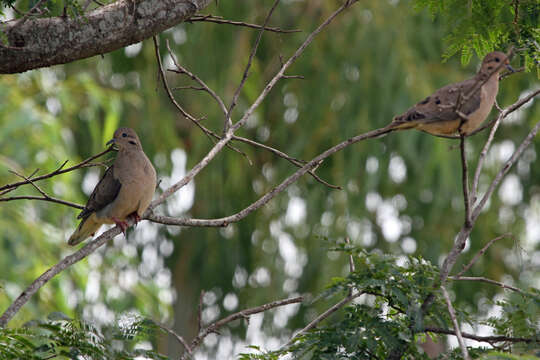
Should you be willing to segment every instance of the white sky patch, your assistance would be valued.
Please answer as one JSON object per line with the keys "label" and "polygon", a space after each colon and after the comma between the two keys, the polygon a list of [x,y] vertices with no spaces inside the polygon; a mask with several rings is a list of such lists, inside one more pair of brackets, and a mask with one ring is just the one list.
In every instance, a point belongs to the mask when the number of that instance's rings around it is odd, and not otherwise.
{"label": "white sky patch", "polygon": [[382,198],[378,193],[374,192],[368,192],[366,195],[365,200],[365,204],[368,211],[373,212],[379,207],[382,202]]}
{"label": "white sky patch", "polygon": [[399,218],[399,214],[396,208],[388,201],[384,201],[377,209],[377,224],[381,227],[384,238],[389,242],[393,242],[397,241],[402,233],[402,224]]}
{"label": "white sky patch", "polygon": [[223,304],[224,308],[228,311],[231,311],[236,309],[238,305],[239,301],[237,296],[233,293],[229,293],[224,297]]}
{"label": "white sky patch", "polygon": [[540,195],[536,195],[531,198],[529,207],[525,210],[524,215],[526,223],[525,240],[523,246],[526,251],[532,251],[540,241]]}
{"label": "white sky patch", "polygon": [[182,27],[176,27],[173,31],[173,42],[174,40],[175,44],[180,45],[184,44],[187,40],[187,34],[184,28]]}
{"label": "white sky patch", "polygon": [[371,174],[375,173],[378,170],[379,166],[379,162],[377,158],[372,156],[366,160],[366,171]]}
{"label": "white sky patch", "polygon": [[509,174],[504,180],[498,192],[498,194],[504,204],[512,206],[518,205],[522,201],[523,197],[523,188],[519,179],[517,175],[513,174]]}
{"label": "white sky patch", "polygon": [[88,276],[87,281],[87,283],[85,291],[85,299],[89,302],[95,302],[99,298],[100,290],[100,275],[99,273],[95,271],[91,271]]}
{"label": "white sky patch", "polygon": [[[193,181],[191,181],[179,190],[168,199],[166,204],[168,211],[171,216],[178,216],[188,211],[193,205],[195,193],[195,185]],[[183,178],[186,173],[187,155],[183,149],[176,148],[171,153],[172,169],[171,176],[161,178],[160,188],[164,190]]]}
{"label": "white sky patch", "polygon": [[389,165],[388,169],[390,177],[392,181],[399,184],[399,183],[403,182],[406,178],[407,173],[407,169],[404,160],[398,155],[392,155]]}
{"label": "white sky patch", "polygon": [[416,240],[410,237],[405,237],[407,238],[404,238],[401,244],[401,246],[404,252],[408,254],[412,254],[416,251],[417,247],[417,245]]}
{"label": "white sky patch", "polygon": [[287,225],[292,226],[297,225],[301,223],[305,220],[306,214],[306,203],[302,198],[294,196],[289,200],[285,217],[285,221]]}
{"label": "white sky patch", "polygon": [[100,178],[99,173],[97,170],[91,169],[91,170],[87,172],[83,179],[82,185],[82,189],[85,194],[89,196],[92,192],[97,184]]}
{"label": "white sky patch", "polygon": [[129,58],[132,58],[138,55],[140,52],[142,48],[142,42],[140,42],[128,46],[124,48],[125,55]]}

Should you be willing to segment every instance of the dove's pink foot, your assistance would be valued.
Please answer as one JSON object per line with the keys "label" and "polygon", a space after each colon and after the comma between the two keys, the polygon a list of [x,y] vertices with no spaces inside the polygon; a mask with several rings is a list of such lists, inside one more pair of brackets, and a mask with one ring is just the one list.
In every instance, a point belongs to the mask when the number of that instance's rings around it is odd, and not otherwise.
{"label": "dove's pink foot", "polygon": [[116,225],[120,227],[125,237],[126,235],[126,231],[129,226],[126,221],[123,221],[118,219],[114,217],[112,217],[112,219],[115,223]]}
{"label": "dove's pink foot", "polygon": [[134,213],[131,213],[128,217],[133,219],[136,226],[141,220],[141,217],[139,216],[137,212],[132,212]]}

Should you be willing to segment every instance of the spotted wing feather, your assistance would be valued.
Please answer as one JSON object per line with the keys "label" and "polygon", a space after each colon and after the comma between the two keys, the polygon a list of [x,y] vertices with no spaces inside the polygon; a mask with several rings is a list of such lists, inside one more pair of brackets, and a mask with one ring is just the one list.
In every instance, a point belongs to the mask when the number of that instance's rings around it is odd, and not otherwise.
{"label": "spotted wing feather", "polygon": [[[455,111],[455,105],[458,99],[460,92],[464,97],[473,87],[477,81],[473,78],[457,84],[448,85],[436,91],[433,95],[429,96],[415,105],[403,114],[394,118],[393,124],[398,127],[403,128],[409,127],[414,127],[416,123],[421,122],[425,123],[456,120],[458,116]],[[480,91],[476,91],[467,101],[462,101],[460,111],[466,115],[471,114],[479,108],[481,100]]]}

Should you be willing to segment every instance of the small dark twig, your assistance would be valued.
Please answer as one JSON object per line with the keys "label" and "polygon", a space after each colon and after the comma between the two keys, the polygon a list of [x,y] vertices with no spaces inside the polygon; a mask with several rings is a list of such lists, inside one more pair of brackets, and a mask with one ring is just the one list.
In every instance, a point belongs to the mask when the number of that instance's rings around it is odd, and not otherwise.
{"label": "small dark twig", "polygon": [[512,234],[508,233],[499,236],[489,241],[472,259],[455,277],[455,278],[459,278],[473,266],[476,262],[485,252],[493,243],[501,239],[511,236],[511,235]]}
{"label": "small dark twig", "polygon": [[197,312],[197,320],[198,328],[197,333],[201,333],[200,332],[202,329],[202,312],[203,300],[205,293],[204,289],[203,291],[202,289],[199,298],[199,300]]}
{"label": "small dark twig", "polygon": [[465,219],[464,223],[467,228],[472,226],[471,222],[470,207],[471,206],[470,201],[469,185],[468,176],[468,168],[466,155],[465,142],[465,137],[461,134],[460,144],[460,148],[462,169],[462,184],[464,200],[465,214]]}
{"label": "small dark twig", "polygon": [[[204,329],[192,340],[190,348],[193,350],[201,344],[205,337],[212,333],[216,333],[220,328],[229,323],[235,320],[240,319],[244,319],[250,315],[267,311],[274,308],[287,305],[296,303],[300,303],[304,301],[303,295],[298,297],[290,298],[276,301],[255,307],[243,310],[236,313],[232,314],[213,323]],[[185,359],[188,357],[184,354],[181,359]]]}
{"label": "small dark twig", "polygon": [[274,11],[279,4],[280,0],[275,0],[273,5],[266,17],[264,21],[261,29],[258,34],[255,44],[251,52],[243,74],[241,81],[236,90],[234,94],[230,105],[227,113],[225,127],[224,131],[227,131],[232,124],[232,120],[231,118],[232,112],[236,104],[241,91],[249,75],[249,71],[253,60],[257,51],[264,32],[264,29],[268,23]]}
{"label": "small dark twig", "polygon": [[[503,336],[480,336],[466,333],[462,331],[462,337],[481,342],[495,343],[500,342],[507,342],[516,343],[520,342],[527,343],[540,343],[540,339],[524,338],[518,338]],[[428,326],[424,328],[424,332],[428,332],[440,334],[452,335],[456,335],[455,331],[446,329],[439,328],[435,327]]]}
{"label": "small dark twig", "polygon": [[0,187],[0,196],[22,185],[28,184],[32,181],[35,182],[68,172],[84,167],[93,160],[100,157],[109,152],[114,148],[110,147],[100,153],[96,154],[85,160],[80,163],[68,168],[63,169],[66,164],[67,164],[68,160],[64,161],[57,169],[47,174],[32,178],[31,177],[27,180],[5,185]]}
{"label": "small dark twig", "polygon": [[155,324],[178,340],[186,350],[186,352],[190,355],[192,355],[192,351],[189,345],[185,340],[184,338],[167,326],[163,324],[156,321],[153,321]]}
{"label": "small dark twig", "polygon": [[459,344],[462,351],[463,357],[466,360],[470,360],[470,357],[462,336],[459,324],[456,317],[455,312],[453,307],[448,293],[444,286],[440,286],[442,292],[447,304],[449,314],[451,318],[455,331],[456,336],[458,339]]}
{"label": "small dark twig", "polygon": [[210,15],[195,15],[191,17],[185,22],[210,22],[220,24],[227,24],[237,26],[241,26],[256,29],[261,29],[267,31],[278,33],[289,33],[302,32],[299,29],[285,30],[278,27],[269,27],[243,22],[224,19],[221,17]]}
{"label": "small dark twig", "polygon": [[455,281],[474,281],[483,282],[499,286],[499,287],[521,293],[521,294],[525,294],[522,290],[516,287],[499,282],[498,281],[483,277],[478,277],[450,276],[449,279]]}

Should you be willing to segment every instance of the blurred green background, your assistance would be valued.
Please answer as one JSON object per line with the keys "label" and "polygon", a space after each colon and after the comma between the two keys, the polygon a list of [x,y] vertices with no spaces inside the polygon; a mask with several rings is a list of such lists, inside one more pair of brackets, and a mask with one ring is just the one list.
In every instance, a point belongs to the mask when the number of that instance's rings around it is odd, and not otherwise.
{"label": "blurred green background", "polygon": [[[101,324],[113,322],[135,313],[169,324],[180,334],[190,339],[197,330],[197,305],[203,289],[203,322],[210,322],[238,310],[298,294],[319,294],[331,278],[348,272],[348,259],[328,249],[346,237],[366,248],[401,255],[415,254],[440,265],[464,219],[458,142],[407,130],[353,145],[325,160],[316,173],[344,190],[333,190],[305,176],[263,208],[227,228],[176,228],[145,222],[73,266],[44,286],[10,323],[14,327],[57,310]],[[352,7],[325,30],[287,72],[306,79],[281,80],[238,135],[254,139],[306,161],[348,137],[386,125],[392,118],[442,85],[472,77],[480,60],[475,56],[465,68],[457,55],[443,62],[445,27],[425,11],[414,11],[409,1],[366,0]],[[55,169],[66,159],[72,165],[102,150],[118,125],[135,128],[141,138],[145,152],[154,163],[162,189],[181,178],[213,146],[211,141],[173,108],[159,81],[152,40],[148,40],[106,55],[59,66],[0,77],[0,185],[18,180],[8,169],[28,175],[38,168],[41,174]],[[513,235],[494,244],[469,273],[523,287],[540,286],[540,170],[536,166],[540,142],[536,139],[500,186],[476,224],[469,243],[455,269],[459,269],[489,240],[506,232]],[[38,275],[73,251],[65,242],[75,227],[77,210],[48,202],[14,201],[0,203],[0,311],[4,310]],[[156,210],[160,213],[183,217],[214,218],[230,215],[246,207],[294,171],[296,167],[266,151],[237,143],[253,163],[227,148],[185,188]],[[230,103],[257,35],[256,30],[208,23],[183,23],[159,35],[165,67],[173,68],[164,43],[168,40],[178,60]],[[286,59],[337,6],[336,1],[289,1],[280,4],[270,23],[283,29],[301,28],[302,32],[290,34],[265,33],[233,116],[237,120],[278,70],[280,55]],[[323,301],[311,306],[293,306],[253,316],[250,323],[238,322],[207,339],[199,358],[230,358],[251,343],[272,349],[286,342],[292,334],[330,304]],[[499,128],[479,186],[483,190],[540,116],[538,100],[507,118]],[[39,183],[49,194],[83,204],[99,178],[100,167],[71,172]],[[220,110],[207,94],[190,90],[174,90],[177,100],[206,126],[220,133],[224,123]],[[219,1],[203,11],[235,20],[262,23],[272,1]],[[494,310],[487,302],[500,296],[498,287],[463,282],[452,286],[457,301],[484,315]],[[498,102],[504,108],[540,85],[534,73],[518,73],[501,81]],[[470,166],[474,166],[488,133],[484,132],[468,139]],[[173,354],[180,350],[176,341],[162,336],[156,343],[162,352]],[[187,79],[171,72],[166,75],[171,87],[195,85]],[[31,186],[23,186],[9,195],[38,194]]]}

